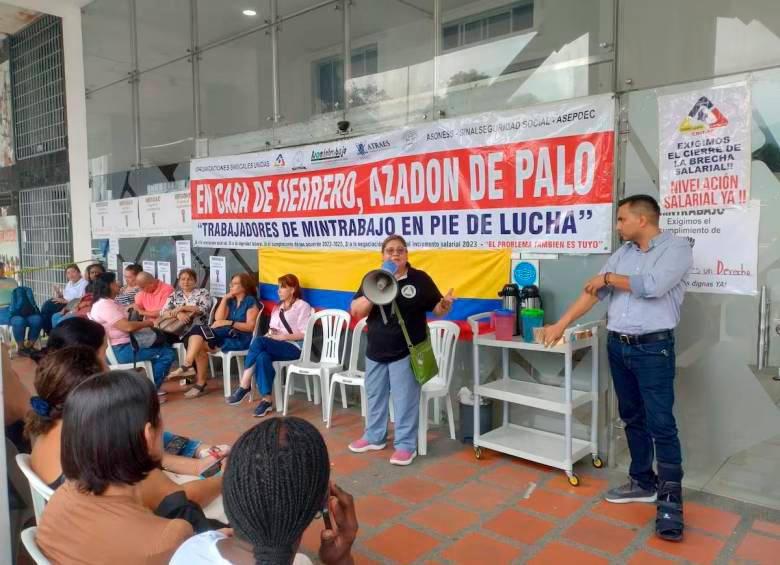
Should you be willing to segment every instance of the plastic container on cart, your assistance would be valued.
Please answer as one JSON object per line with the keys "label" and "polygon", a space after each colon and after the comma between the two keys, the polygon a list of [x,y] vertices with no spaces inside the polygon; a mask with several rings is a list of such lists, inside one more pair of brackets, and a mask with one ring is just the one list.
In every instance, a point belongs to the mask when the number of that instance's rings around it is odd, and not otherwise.
{"label": "plastic container on cart", "polygon": [[492,318],[496,339],[503,340],[512,340],[514,334],[516,319],[516,313],[507,309],[494,310]]}
{"label": "plastic container on cart", "polygon": [[544,312],[542,309],[530,308],[526,308],[521,310],[521,314],[523,331],[523,338],[526,343],[534,343],[534,328],[542,327],[544,323]]}

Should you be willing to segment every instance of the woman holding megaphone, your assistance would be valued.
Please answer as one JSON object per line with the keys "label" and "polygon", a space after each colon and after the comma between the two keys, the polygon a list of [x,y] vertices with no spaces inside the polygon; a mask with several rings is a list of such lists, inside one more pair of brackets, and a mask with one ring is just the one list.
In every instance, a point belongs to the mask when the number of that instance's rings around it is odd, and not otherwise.
{"label": "woman holding megaphone", "polygon": [[357,453],[384,449],[386,445],[389,399],[391,389],[395,419],[394,452],[389,462],[396,465],[409,465],[416,456],[419,416],[420,386],[412,370],[409,347],[397,315],[399,312],[411,342],[415,346],[427,340],[427,311],[441,317],[450,311],[454,300],[452,288],[444,297],[428,274],[409,265],[407,244],[403,237],[392,234],[382,242],[383,268],[390,276],[374,271],[365,277],[351,304],[351,314],[358,318],[368,317],[367,324],[366,375],[367,411],[366,429],[362,437],[349,445],[350,450]]}

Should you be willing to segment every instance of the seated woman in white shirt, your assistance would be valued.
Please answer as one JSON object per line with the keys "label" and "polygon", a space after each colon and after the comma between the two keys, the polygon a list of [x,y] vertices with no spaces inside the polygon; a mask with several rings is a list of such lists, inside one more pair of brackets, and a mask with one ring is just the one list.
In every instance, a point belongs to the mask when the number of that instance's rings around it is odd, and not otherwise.
{"label": "seated woman in white shirt", "polygon": [[54,297],[43,304],[40,309],[42,320],[42,329],[47,335],[52,331],[52,319],[53,315],[63,310],[69,302],[83,297],[88,281],[82,277],[80,267],[76,264],[71,264],[66,267],[65,273],[67,281],[64,289],[58,286],[54,287]]}
{"label": "seated woman in white shirt", "polygon": [[353,565],[351,549],[358,530],[353,497],[330,481],[330,465],[327,448],[319,431],[307,421],[294,417],[268,419],[244,433],[234,445],[223,481],[223,498],[225,510],[234,533],[215,531],[199,534],[184,542],[174,554],[169,565],[244,564],[302,565],[311,563],[310,559],[298,551],[304,531],[321,514],[324,520],[318,557],[326,565]]}
{"label": "seated woman in white shirt", "polygon": [[250,390],[252,374],[256,374],[257,387],[261,395],[260,402],[254,412],[255,417],[262,417],[269,413],[273,406],[272,390],[275,373],[273,366],[274,361],[296,360],[300,358],[303,338],[313,311],[311,306],[301,298],[301,289],[299,279],[294,274],[286,274],[278,279],[278,294],[280,301],[272,311],[268,335],[254,338],[249,347],[249,352],[245,360],[245,369],[238,387],[226,401],[229,405],[239,405]]}

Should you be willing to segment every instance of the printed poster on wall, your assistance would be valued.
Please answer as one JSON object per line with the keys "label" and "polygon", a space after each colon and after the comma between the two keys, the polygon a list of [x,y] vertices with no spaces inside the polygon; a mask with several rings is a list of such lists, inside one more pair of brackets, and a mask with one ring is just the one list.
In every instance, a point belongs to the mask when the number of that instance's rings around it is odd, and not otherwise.
{"label": "printed poster on wall", "polygon": [[165,193],[140,197],[138,199],[140,225],[143,236],[168,236],[190,234],[192,230],[191,217],[190,193],[186,191],[174,193]]}
{"label": "printed poster on wall", "polygon": [[161,280],[168,284],[171,284],[171,266],[170,262],[164,261],[157,261],[157,277]]}
{"label": "printed poster on wall", "polygon": [[156,261],[144,260],[142,263],[143,270],[147,273],[151,274],[152,276],[156,276]]}
{"label": "printed poster on wall", "polygon": [[714,209],[747,205],[750,195],[751,142],[750,140],[751,112],[750,90],[744,81],[685,93],[659,96],[658,101],[660,154],[659,164],[661,208],[668,211],[679,210]]}
{"label": "printed poster on wall", "polygon": [[0,216],[0,262],[3,262],[5,266],[5,276],[11,278],[18,277],[17,272],[20,268],[21,264],[20,257],[20,248],[18,236],[18,222],[16,216]]}
{"label": "printed poster on wall", "polygon": [[611,248],[614,147],[614,98],[610,94],[510,111],[477,114],[370,136],[260,153],[192,160],[190,168],[194,246],[224,248],[250,248],[276,246],[316,249],[337,248],[374,249],[387,234],[400,233],[416,248],[506,248],[576,254],[609,252]]}
{"label": "printed poster on wall", "polygon": [[175,252],[177,260],[177,275],[183,268],[191,268],[191,244],[189,240],[177,240],[175,244]]}
{"label": "printed poster on wall", "polygon": [[210,292],[212,296],[220,297],[225,295],[227,287],[226,280],[227,275],[226,268],[226,258],[221,256],[210,256],[209,262],[210,266]]}
{"label": "printed poster on wall", "polygon": [[138,198],[129,198],[110,201],[110,207],[116,211],[110,214],[112,219],[116,218],[118,223],[111,224],[117,227],[111,231],[111,235],[124,238],[142,237],[140,226],[138,211]]}
{"label": "printed poster on wall", "polygon": [[0,166],[9,166],[15,164],[13,133],[12,104],[12,95],[10,71],[10,61],[5,61],[0,66]]}
{"label": "printed poster on wall", "polygon": [[760,207],[759,201],[751,201],[748,206],[741,208],[723,208],[712,210],[704,210],[663,213],[661,221],[661,228],[682,237],[687,237],[693,244],[693,265],[688,278],[688,292],[755,295],[757,290],[758,250]]}

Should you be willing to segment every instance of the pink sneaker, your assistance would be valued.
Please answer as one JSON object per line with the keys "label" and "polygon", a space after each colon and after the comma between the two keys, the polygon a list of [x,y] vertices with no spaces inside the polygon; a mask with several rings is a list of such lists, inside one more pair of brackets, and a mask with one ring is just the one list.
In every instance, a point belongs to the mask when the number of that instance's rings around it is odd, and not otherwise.
{"label": "pink sneaker", "polygon": [[405,450],[397,449],[393,455],[390,459],[390,463],[395,465],[404,466],[410,465],[415,457],[417,456],[417,451],[411,452]]}
{"label": "pink sneaker", "polygon": [[366,439],[361,438],[349,444],[349,449],[353,452],[357,453],[361,453],[369,451],[381,450],[386,447],[386,443],[378,444],[370,444]]}

